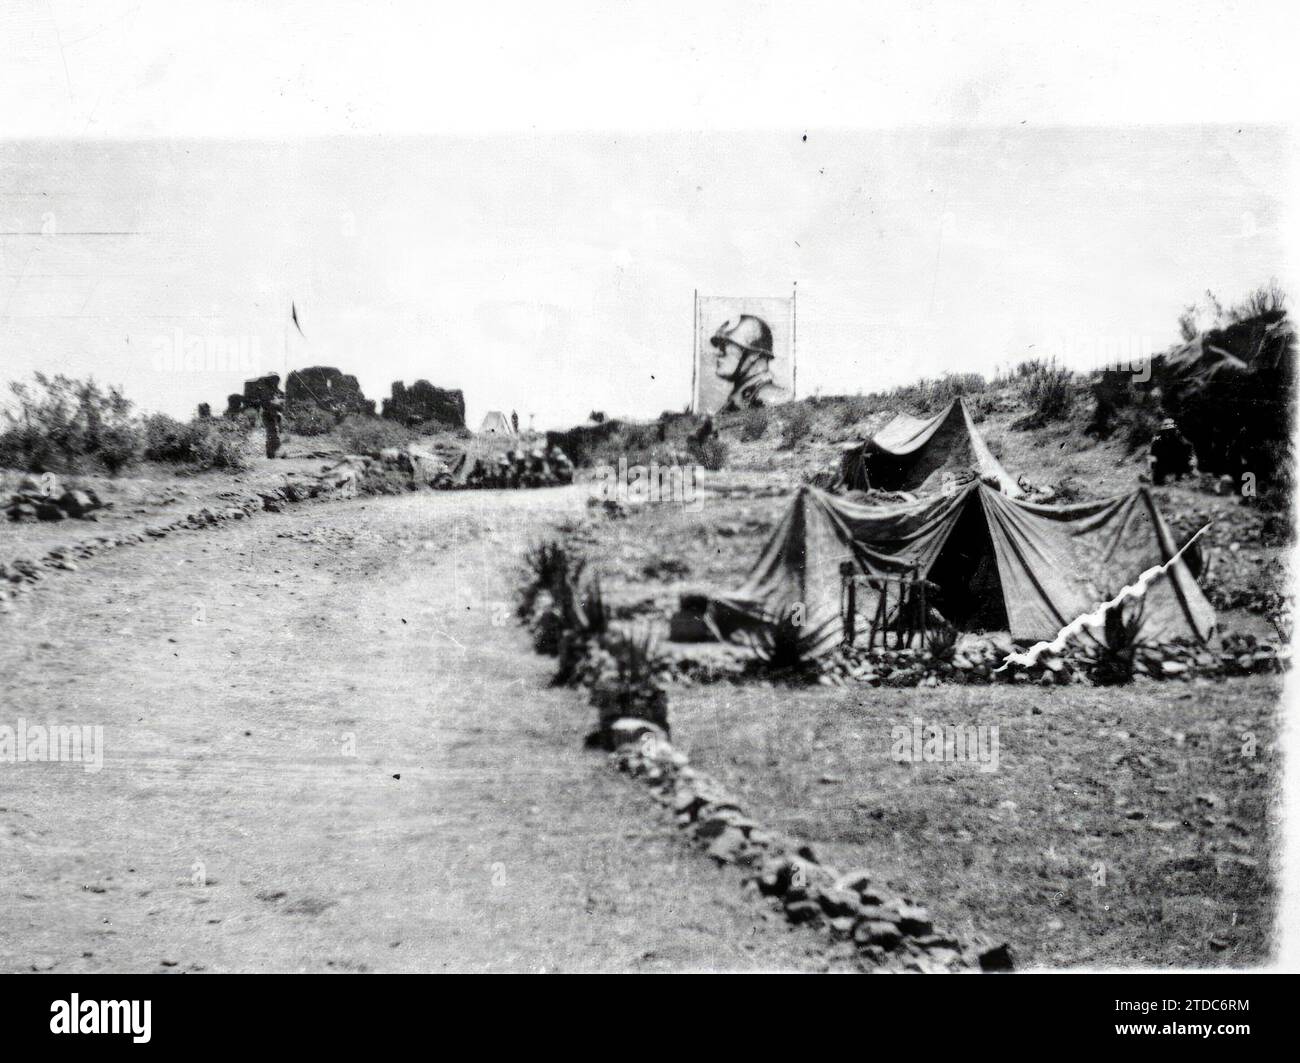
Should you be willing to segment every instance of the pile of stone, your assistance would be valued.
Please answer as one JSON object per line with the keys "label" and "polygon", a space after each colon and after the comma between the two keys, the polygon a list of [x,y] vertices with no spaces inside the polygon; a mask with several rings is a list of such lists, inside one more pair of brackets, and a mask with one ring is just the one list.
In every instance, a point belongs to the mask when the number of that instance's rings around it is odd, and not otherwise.
{"label": "pile of stone", "polygon": [[41,477],[28,476],[23,479],[5,507],[5,513],[10,521],[60,521],[71,518],[94,521],[99,519],[99,511],[112,505],[102,501],[93,489],[65,489],[54,475],[48,473]]}
{"label": "pile of stone", "polygon": [[867,970],[925,973],[1012,970],[1013,962],[1009,946],[960,940],[935,928],[928,909],[887,889],[865,870],[841,873],[821,862],[809,846],[768,830],[745,813],[737,797],[704,772],[692,768],[687,757],[672,746],[659,728],[642,719],[621,719],[609,725],[615,768],[646,783],[694,844],[720,865],[734,865],[746,869],[746,886],[772,901],[790,922],[826,935],[831,942],[852,943]]}
{"label": "pile of stone", "polygon": [[1219,655],[1219,674],[1227,676],[1278,673],[1289,670],[1291,657],[1289,646],[1258,639],[1250,634],[1225,634],[1221,640],[1221,647]]}
{"label": "pile of stone", "polygon": [[[998,682],[1050,686],[1089,682],[1096,660],[1084,646],[1067,655],[1044,653],[1032,667],[1002,666],[1006,656],[1016,648],[1005,633],[962,637],[951,653],[937,654],[920,649],[868,650],[855,646],[845,647],[819,662],[816,672],[802,677],[829,686],[845,686],[855,683],[889,687],[934,687],[943,684],[976,684]],[[1182,680],[1283,672],[1290,667],[1290,647],[1260,640],[1248,635],[1224,635],[1220,651],[1188,642],[1165,642],[1142,646],[1135,652],[1134,675],[1147,680]]]}

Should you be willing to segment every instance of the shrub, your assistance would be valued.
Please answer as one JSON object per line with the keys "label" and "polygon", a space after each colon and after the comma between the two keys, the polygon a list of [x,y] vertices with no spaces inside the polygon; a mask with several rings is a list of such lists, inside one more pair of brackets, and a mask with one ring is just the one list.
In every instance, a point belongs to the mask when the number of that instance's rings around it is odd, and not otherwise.
{"label": "shrub", "polygon": [[589,663],[592,645],[599,643],[609,631],[610,611],[604,600],[599,580],[594,575],[579,592],[573,593],[567,607],[569,627],[565,628],[564,608],[555,614],[561,626],[556,649],[559,660],[557,671],[551,682],[555,685],[569,685],[582,678],[584,667]]}
{"label": "shrub", "polygon": [[235,424],[220,420],[195,420],[185,423],[164,414],[152,414],[145,418],[143,424],[143,457],[150,461],[190,465],[201,470],[218,469],[240,471],[249,467],[244,432]]}
{"label": "shrub", "polygon": [[91,379],[79,380],[60,375],[50,376],[36,372],[34,385],[12,382],[13,406],[4,410],[5,429],[0,432],[0,464],[40,471],[77,472],[99,467],[114,475],[138,459],[142,443],[140,427],[131,414],[131,403],[118,388],[103,389]]}
{"label": "shrub", "polygon": [[602,667],[593,681],[592,699],[599,711],[600,734],[604,732],[613,721],[620,718],[646,719],[668,732],[667,697],[661,680],[667,669],[667,661],[652,634],[647,630],[640,633],[613,631],[601,640],[598,661]]}
{"label": "shrub", "polygon": [[1124,602],[1112,605],[1105,610],[1103,621],[1103,642],[1094,648],[1090,656],[1091,674],[1094,683],[1105,686],[1129,684],[1133,678],[1138,652],[1145,645],[1140,636],[1144,608],[1139,601],[1127,609]]}
{"label": "shrub", "polygon": [[690,456],[693,462],[710,471],[718,471],[725,467],[728,452],[725,442],[715,435],[701,441],[692,441],[688,444]]}
{"label": "shrub", "polygon": [[420,422],[411,426],[411,430],[418,436],[427,436],[451,434],[461,438],[468,438],[474,434],[462,426],[450,425],[435,418]]}
{"label": "shrub", "polygon": [[951,663],[954,657],[959,637],[959,633],[956,627],[950,623],[945,621],[935,628],[930,630],[927,637],[927,649],[931,657],[936,661],[946,663]]}
{"label": "shrub", "polygon": [[1052,363],[1036,361],[1021,364],[1017,373],[1021,380],[1021,400],[1031,411],[1016,427],[1024,428],[1038,427],[1067,416],[1072,406],[1073,394],[1073,375],[1070,370]]}
{"label": "shrub", "polygon": [[977,373],[948,373],[935,380],[926,383],[922,404],[927,412],[937,412],[945,408],[955,399],[965,396],[978,394],[986,389],[987,384],[983,376]]}
{"label": "shrub", "polygon": [[756,441],[764,436],[768,428],[769,416],[767,408],[751,408],[744,412],[741,423],[741,440],[749,442]]}
{"label": "shrub", "polygon": [[390,447],[404,447],[417,437],[410,429],[391,420],[361,415],[349,415],[339,428],[339,438],[346,452],[358,454],[373,454]]}
{"label": "shrub", "polygon": [[806,405],[800,404],[791,404],[782,414],[782,432],[781,447],[785,449],[791,449],[804,440],[811,434],[813,423],[812,413]]}
{"label": "shrub", "polygon": [[517,595],[517,617],[522,620],[529,619],[542,592],[553,593],[561,582],[569,578],[572,566],[567,547],[561,541],[549,540],[535,545],[526,550],[523,560],[524,565],[523,580]]}
{"label": "shrub", "polygon": [[334,415],[313,404],[300,404],[291,407],[286,418],[289,430],[293,434],[301,436],[318,436],[328,434],[337,426],[337,420]]}
{"label": "shrub", "polygon": [[749,641],[757,659],[765,670],[785,673],[799,671],[810,663],[806,655],[801,622],[802,614],[797,608],[791,608],[778,622],[766,625],[757,632],[749,635]]}
{"label": "shrub", "polygon": [[875,411],[875,406],[869,397],[860,395],[845,398],[837,414],[837,422],[840,428],[849,428],[859,423]]}

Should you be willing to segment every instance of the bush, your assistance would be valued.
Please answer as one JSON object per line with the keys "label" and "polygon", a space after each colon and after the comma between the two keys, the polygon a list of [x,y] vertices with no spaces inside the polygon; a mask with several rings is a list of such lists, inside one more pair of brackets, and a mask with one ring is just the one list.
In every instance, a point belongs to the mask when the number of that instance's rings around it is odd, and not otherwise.
{"label": "bush", "polygon": [[837,414],[838,425],[842,428],[851,428],[875,412],[876,406],[868,396],[853,396],[845,399]]}
{"label": "bush", "polygon": [[145,418],[143,424],[143,457],[149,461],[190,465],[200,470],[216,469],[242,471],[249,467],[244,433],[237,425],[221,420],[194,420],[186,424],[165,414],[152,414]]}
{"label": "bush", "polygon": [[791,449],[804,440],[811,434],[813,423],[812,413],[805,404],[792,404],[783,412],[782,421],[782,432],[781,447],[785,449]]}
{"label": "bush", "polygon": [[710,471],[717,471],[725,467],[727,456],[727,448],[725,442],[716,436],[713,436],[701,441],[692,440],[689,444],[689,453],[692,461]]}
{"label": "bush", "polygon": [[1021,400],[1029,409],[1029,415],[1016,424],[1018,428],[1040,427],[1050,422],[1062,419],[1069,413],[1073,403],[1073,375],[1070,370],[1052,363],[1035,361],[1020,364],[1017,373],[1021,381]]}
{"label": "bush", "polygon": [[411,430],[418,436],[427,436],[451,434],[461,438],[468,438],[474,434],[462,426],[450,425],[437,419],[430,419],[425,421],[418,422],[411,426]]}
{"label": "bush", "polygon": [[1139,635],[1142,624],[1143,608],[1140,601],[1126,609],[1124,602],[1106,608],[1103,619],[1103,643],[1092,651],[1090,660],[1092,681],[1098,685],[1126,685],[1132,682],[1139,650],[1145,646]]}
{"label": "bush", "polygon": [[955,626],[945,621],[927,633],[927,651],[933,660],[943,663],[951,663],[954,658],[959,638],[959,632]]}
{"label": "bush", "polygon": [[518,593],[516,614],[519,619],[525,621],[529,619],[542,592],[554,592],[561,582],[569,577],[573,567],[566,546],[558,540],[550,540],[533,545],[524,553],[522,580]]}
{"label": "bush", "polygon": [[667,661],[649,630],[642,633],[611,632],[601,640],[595,660],[600,667],[592,682],[592,699],[599,711],[599,733],[604,732],[614,720],[621,718],[645,719],[655,724],[668,734],[667,696],[661,680],[667,669]]}
{"label": "bush", "polygon": [[769,415],[766,408],[751,408],[743,413],[741,423],[741,441],[751,442],[762,438],[768,429]]}
{"label": "bush", "polygon": [[5,429],[0,432],[0,465],[37,471],[82,472],[100,468],[114,475],[138,459],[142,443],[140,426],[131,415],[131,404],[118,388],[101,389],[92,379],[82,380],[36,373],[34,385],[12,382],[13,405],[4,410]]}
{"label": "bush", "polygon": [[318,436],[330,433],[337,426],[337,420],[334,415],[316,405],[299,404],[290,408],[286,420],[290,434],[302,436]]}
{"label": "bush", "polygon": [[373,454],[390,447],[402,448],[415,439],[416,435],[412,430],[394,421],[363,415],[349,415],[344,421],[337,432],[346,453],[363,454]]}

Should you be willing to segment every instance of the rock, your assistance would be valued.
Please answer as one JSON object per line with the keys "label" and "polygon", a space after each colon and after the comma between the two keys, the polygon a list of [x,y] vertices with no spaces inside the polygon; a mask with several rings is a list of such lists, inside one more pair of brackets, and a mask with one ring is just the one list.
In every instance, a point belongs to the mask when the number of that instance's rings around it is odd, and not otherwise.
{"label": "rock", "polygon": [[840,890],[833,887],[817,889],[815,896],[822,909],[828,916],[837,917],[843,917],[856,916],[861,906],[861,902],[857,893],[849,890]]}
{"label": "rock", "polygon": [[98,501],[85,491],[79,490],[68,490],[60,497],[58,504],[68,515],[78,518],[84,517],[99,507]]}
{"label": "rock", "polygon": [[1161,670],[1164,675],[1169,676],[1177,676],[1182,675],[1188,672],[1188,665],[1170,660],[1166,660],[1161,663]]}
{"label": "rock", "polygon": [[795,900],[787,903],[785,909],[787,917],[794,925],[820,922],[823,915],[821,907],[817,902],[810,900]]}
{"label": "rock", "polygon": [[924,907],[905,904],[895,905],[895,910],[898,915],[897,925],[902,932],[911,936],[918,936],[930,934],[933,929],[930,914]]}
{"label": "rock", "polygon": [[745,834],[740,830],[734,827],[726,827],[713,841],[706,850],[708,855],[722,864],[737,862],[739,857],[747,847]]}
{"label": "rock", "polygon": [[851,916],[841,916],[833,918],[829,921],[830,928],[837,937],[845,939],[851,938],[856,925],[856,919]]}
{"label": "rock", "polygon": [[873,945],[886,950],[891,950],[897,947],[902,941],[902,935],[897,925],[888,922],[863,918],[858,922],[853,931],[853,938],[859,945]]}
{"label": "rock", "polygon": [[983,952],[978,957],[981,970],[987,972],[1002,972],[1014,970],[1014,959],[1009,944],[1004,943]]}
{"label": "rock", "polygon": [[839,891],[848,891],[858,895],[870,889],[872,880],[869,872],[860,869],[856,869],[844,873],[833,884],[832,889]]}

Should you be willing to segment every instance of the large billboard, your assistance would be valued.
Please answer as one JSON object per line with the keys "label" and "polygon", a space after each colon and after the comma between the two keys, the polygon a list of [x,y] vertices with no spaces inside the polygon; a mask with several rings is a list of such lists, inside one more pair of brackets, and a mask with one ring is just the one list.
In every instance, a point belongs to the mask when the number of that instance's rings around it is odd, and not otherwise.
{"label": "large billboard", "polygon": [[795,378],[794,355],[795,323],[795,297],[696,296],[695,344],[692,410],[697,413],[716,413],[786,402],[794,397]]}

